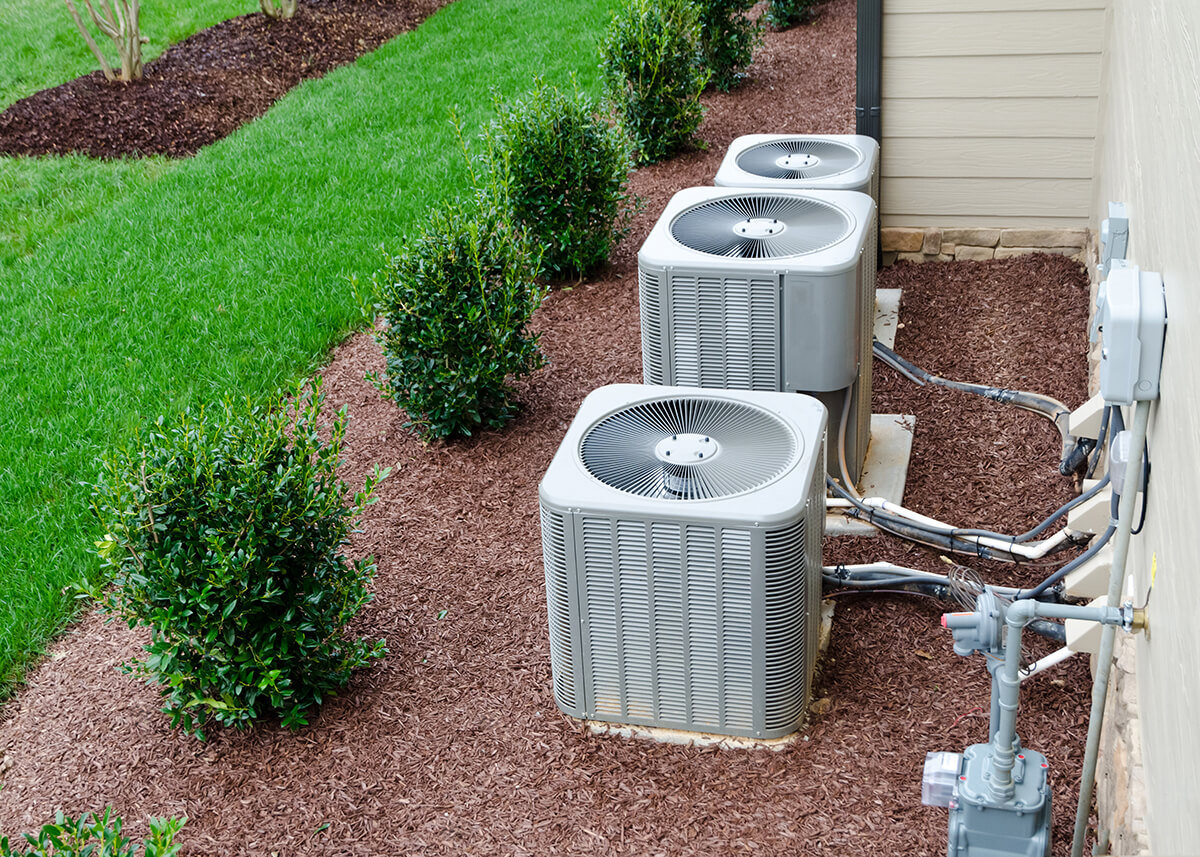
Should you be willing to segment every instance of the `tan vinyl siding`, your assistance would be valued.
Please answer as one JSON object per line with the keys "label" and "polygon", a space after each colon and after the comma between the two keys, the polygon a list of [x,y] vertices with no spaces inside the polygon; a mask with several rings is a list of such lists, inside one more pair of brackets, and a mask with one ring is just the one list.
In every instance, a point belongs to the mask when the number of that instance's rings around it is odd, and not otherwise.
{"label": "tan vinyl siding", "polygon": [[[1160,398],[1152,414],[1149,446],[1152,465],[1145,531],[1132,540],[1128,569],[1133,579],[1133,600],[1140,605],[1154,581],[1150,607],[1152,635],[1136,637],[1137,691],[1150,843],[1141,853],[1157,855],[1200,854],[1200,728],[1196,727],[1200,701],[1200,627],[1196,613],[1200,595],[1194,503],[1200,481],[1200,458],[1196,453],[1200,406],[1200,242],[1197,238],[1200,207],[1200,4],[1195,0],[1114,0],[1103,81],[1092,227],[1098,230],[1109,201],[1125,202],[1129,215],[1128,261],[1163,276],[1169,320],[1164,349]],[[1128,773],[1101,754],[1101,777],[1121,777]],[[1113,853],[1132,854],[1139,851],[1114,841]]]}
{"label": "tan vinyl siding", "polygon": [[882,87],[882,221],[884,226],[955,225],[1084,227],[1089,222],[1106,0],[1008,0],[885,0],[884,11]]}

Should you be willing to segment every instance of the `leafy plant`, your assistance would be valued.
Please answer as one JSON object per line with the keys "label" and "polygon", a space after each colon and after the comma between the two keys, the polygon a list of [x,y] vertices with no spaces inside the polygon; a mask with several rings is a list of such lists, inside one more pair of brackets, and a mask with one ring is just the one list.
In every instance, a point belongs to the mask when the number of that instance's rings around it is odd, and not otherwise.
{"label": "leafy plant", "polygon": [[710,84],[722,91],[729,91],[745,77],[745,69],[751,65],[754,51],[760,42],[762,27],[761,21],[751,19],[746,13],[755,6],[756,0],[694,0],[698,10],[701,39],[700,44],[703,63],[711,73]]}
{"label": "leafy plant", "polygon": [[498,117],[482,134],[484,156],[492,175],[490,182],[507,217],[543,246],[542,272],[553,281],[579,277],[606,261],[612,246],[625,234],[630,213],[627,187],[632,158],[627,136],[598,115],[595,103],[577,90],[569,94],[539,78],[530,93],[496,105]]}
{"label": "leafy plant", "polygon": [[815,15],[817,6],[820,0],[769,0],[763,17],[767,24],[778,30],[786,29],[808,21]]}
{"label": "leafy plant", "polygon": [[696,8],[690,0],[625,0],[612,18],[601,48],[601,66],[608,98],[619,118],[620,123],[635,144],[639,164],[658,161],[696,142],[695,133],[703,116],[703,108],[699,99],[709,79],[709,72],[696,62],[700,49],[699,23]]}
{"label": "leafy plant", "polygon": [[388,472],[375,470],[348,508],[343,501],[347,486],[336,476],[347,420],[344,408],[332,421],[327,442],[321,438],[319,381],[261,407],[227,402],[217,410],[186,411],[170,426],[160,417],[141,438],[139,446],[106,459],[92,494],[93,511],[106,531],[96,550],[116,586],[102,597],[108,612],[152,631],[146,657],[126,667],[161,685],[171,724],[202,738],[207,721],[240,728],[272,712],[293,728],[306,723],[306,712],[348,681],[352,670],[385,653],[384,643],[343,637],[344,625],[372,598],[367,587],[376,570],[372,559],[349,561],[342,555],[355,518],[370,501],[373,489]]}
{"label": "leafy plant", "polygon": [[99,62],[106,79],[110,81],[120,80],[125,81],[142,79],[142,45],[149,41],[140,34],[140,0],[110,0],[97,0],[98,9],[88,0],[83,0],[90,19],[100,32],[114,42],[120,67],[119,77],[113,70],[106,56],[97,44],[72,0],[65,0],[66,5],[82,37]]}
{"label": "leafy plant", "polygon": [[375,275],[378,308],[388,323],[378,336],[386,361],[386,375],[368,375],[379,390],[407,412],[410,426],[427,439],[467,435],[480,428],[499,428],[517,412],[508,379],[529,374],[544,363],[536,337],[527,324],[546,294],[537,281],[540,254],[531,240],[513,229],[500,212],[486,205],[473,212],[453,202],[431,212],[426,229]]}
{"label": "leafy plant", "polygon": [[[13,846],[8,837],[0,838],[0,857],[136,857],[139,845],[123,835],[121,817],[112,815],[111,808],[106,808],[102,816],[94,818],[91,813],[84,813],[78,820],[67,816],[60,810],[56,812],[55,822],[44,826],[38,834],[22,834],[26,847]],[[186,818],[151,818],[149,820],[150,836],[140,844],[143,857],[176,857],[182,846],[174,843],[174,838],[186,822]]]}
{"label": "leafy plant", "polygon": [[265,15],[273,19],[288,19],[293,17],[297,8],[297,0],[279,0],[278,4],[273,0],[259,0],[261,9]]}

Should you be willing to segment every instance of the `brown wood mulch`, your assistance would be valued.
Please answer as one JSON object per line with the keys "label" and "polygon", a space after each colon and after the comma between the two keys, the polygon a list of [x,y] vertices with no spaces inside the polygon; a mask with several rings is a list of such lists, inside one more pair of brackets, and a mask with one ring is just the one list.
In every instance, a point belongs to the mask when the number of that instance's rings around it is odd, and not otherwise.
{"label": "brown wood mulch", "polygon": [[127,83],[108,82],[100,71],[29,96],[0,113],[0,155],[39,155],[77,152],[100,158],[157,155],[186,158],[266,112],[281,97],[303,80],[318,77],[367,53],[399,34],[412,29],[449,0],[302,0],[291,20],[272,20],[260,12],[224,21],[173,46],[145,66],[143,80]]}
{"label": "brown wood mulch", "polygon": [[[987,737],[988,678],[981,658],[958,658],[938,620],[944,604],[910,596],[838,595],[830,653],[819,674],[817,711],[798,740],[780,752],[707,749],[591,735],[557,711],[551,691],[536,486],[584,395],[601,384],[641,380],[635,252],[673,191],[710,181],[727,143],[738,134],[763,131],[852,132],[855,0],[831,0],[813,26],[768,36],[751,81],[732,95],[712,95],[702,133],[710,148],[638,171],[632,184],[648,204],[604,274],[572,289],[554,292],[536,318],[551,365],[520,384],[523,413],[509,428],[446,445],[425,446],[402,430],[403,416],[362,379],[383,362],[369,334],[358,334],[336,349],[324,376],[328,405],[350,408],[345,474],[352,486],[376,463],[397,466],[367,514],[355,550],[379,558],[375,601],[362,612],[353,631],[387,638],[391,655],[361,674],[297,733],[266,723],[245,734],[218,733],[202,744],[169,731],[155,691],[116,671],[144,638],[91,614],[68,632],[6,710],[0,729],[0,831],[34,830],[60,808],[72,813],[113,805],[137,834],[148,815],[187,814],[186,855],[906,854],[944,855],[947,811],[920,805],[920,770],[927,750],[957,750]],[[904,288],[898,351],[944,376],[1038,390],[1074,405],[1085,399],[1087,282],[1081,267],[1061,257],[1032,256],[1000,261],[895,266],[880,272],[880,286]],[[1058,435],[1045,421],[968,395],[914,386],[877,363],[874,410],[918,416],[907,501],[914,509],[963,524],[1020,530],[1071,496],[1071,481],[1057,475]],[[1055,855],[1066,854],[1083,751],[1089,684],[1087,664],[1079,657],[1026,683],[1019,725],[1024,742],[1049,756],[1056,809]],[[826,562],[891,561],[944,571],[935,553],[888,538],[827,540]],[[1035,582],[1045,570],[967,562],[996,582]]]}

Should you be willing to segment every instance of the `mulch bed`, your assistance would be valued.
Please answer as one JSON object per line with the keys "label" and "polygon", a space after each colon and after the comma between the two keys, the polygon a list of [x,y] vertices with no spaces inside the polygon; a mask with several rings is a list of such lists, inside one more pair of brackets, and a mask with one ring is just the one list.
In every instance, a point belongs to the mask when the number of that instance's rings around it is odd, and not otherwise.
{"label": "mulch bed", "polygon": [[[909,596],[839,595],[829,656],[820,669],[817,710],[799,740],[780,752],[707,749],[591,735],[557,710],[551,691],[536,486],[584,395],[601,384],[641,381],[635,252],[672,192],[711,180],[727,144],[738,134],[765,131],[852,132],[855,0],[831,0],[813,26],[768,36],[750,81],[733,95],[711,95],[702,135],[710,147],[637,172],[632,186],[648,203],[602,277],[553,293],[536,318],[551,365],[520,384],[522,414],[509,428],[446,445],[425,446],[403,430],[404,416],[363,380],[364,371],[383,368],[379,349],[365,332],[337,347],[324,374],[328,406],[350,409],[344,477],[355,486],[375,463],[397,466],[368,513],[354,551],[377,556],[376,600],[361,613],[353,632],[386,637],[391,651],[295,734],[269,723],[244,734],[218,733],[202,744],[168,730],[156,691],[115,670],[145,638],[91,614],[70,630],[3,715],[0,831],[34,830],[61,808],[74,813],[112,804],[137,834],[148,815],[187,814],[186,855],[797,854],[945,854],[946,811],[920,805],[921,765],[928,750],[958,750],[987,738],[988,677],[981,658],[958,658],[938,620],[944,604]],[[1086,396],[1087,279],[1079,266],[1059,256],[1031,256],[1001,261],[894,266],[881,272],[879,285],[904,289],[897,349],[923,367],[950,377],[1037,390],[1075,406]],[[913,385],[877,363],[874,411],[918,416],[906,502],[919,511],[963,524],[1021,530],[1072,495],[1072,483],[1057,474],[1058,434],[1044,420],[967,395]],[[1018,727],[1025,744],[1049,755],[1056,810],[1055,855],[1066,855],[1082,759],[1090,681],[1086,661],[1077,658],[1026,683]],[[887,538],[826,540],[826,562],[891,561],[944,571],[936,553]],[[1040,579],[1045,570],[969,562],[990,581],[1025,584]]]}
{"label": "mulch bed", "polygon": [[[401,33],[412,29],[449,0],[301,0],[295,15],[289,20],[272,20],[260,12],[228,20],[177,43],[144,67],[144,80],[126,83],[109,83],[99,71],[22,99],[0,114],[0,155],[39,155],[77,152],[100,158],[157,155],[186,158],[264,113],[300,81],[317,77],[354,60]],[[100,39],[102,49],[109,49],[108,39]]]}

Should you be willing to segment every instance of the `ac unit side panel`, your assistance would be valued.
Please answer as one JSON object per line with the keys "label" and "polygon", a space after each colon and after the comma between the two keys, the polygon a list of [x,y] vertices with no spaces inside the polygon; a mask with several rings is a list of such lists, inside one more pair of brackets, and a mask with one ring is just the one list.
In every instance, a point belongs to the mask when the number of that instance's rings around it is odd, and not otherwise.
{"label": "ac unit side panel", "polygon": [[[796,613],[809,608],[802,562],[777,563],[778,568],[767,573],[767,540],[788,557],[803,556],[803,518],[770,530],[695,523],[686,525],[583,514],[577,517],[582,565],[581,620],[585,644],[583,680],[593,704],[582,716],[606,721],[753,737],[778,737],[798,727],[807,701],[807,628],[812,620]],[[789,667],[782,664],[792,655],[800,659]]]}
{"label": "ac unit side panel", "polygon": [[647,384],[661,385],[673,382],[673,373],[670,361],[669,335],[664,311],[667,275],[666,270],[639,268],[639,290],[640,324],[644,379]]}
{"label": "ac unit side panel", "polygon": [[675,269],[669,273],[668,288],[669,326],[664,349],[671,356],[663,362],[670,366],[669,384],[723,389],[780,391],[780,288],[778,277],[749,277],[708,275]]}
{"label": "ac unit side panel", "polygon": [[581,718],[586,707],[579,681],[582,675],[583,661],[579,628],[577,582],[575,578],[576,562],[574,552],[574,523],[570,514],[541,505],[540,511],[553,688],[557,704],[565,713]]}
{"label": "ac unit side panel", "polygon": [[821,276],[788,275],[784,280],[781,334],[784,390],[831,391],[851,386],[857,376],[862,352],[862,300],[858,285],[860,274],[855,267],[841,275]]}

